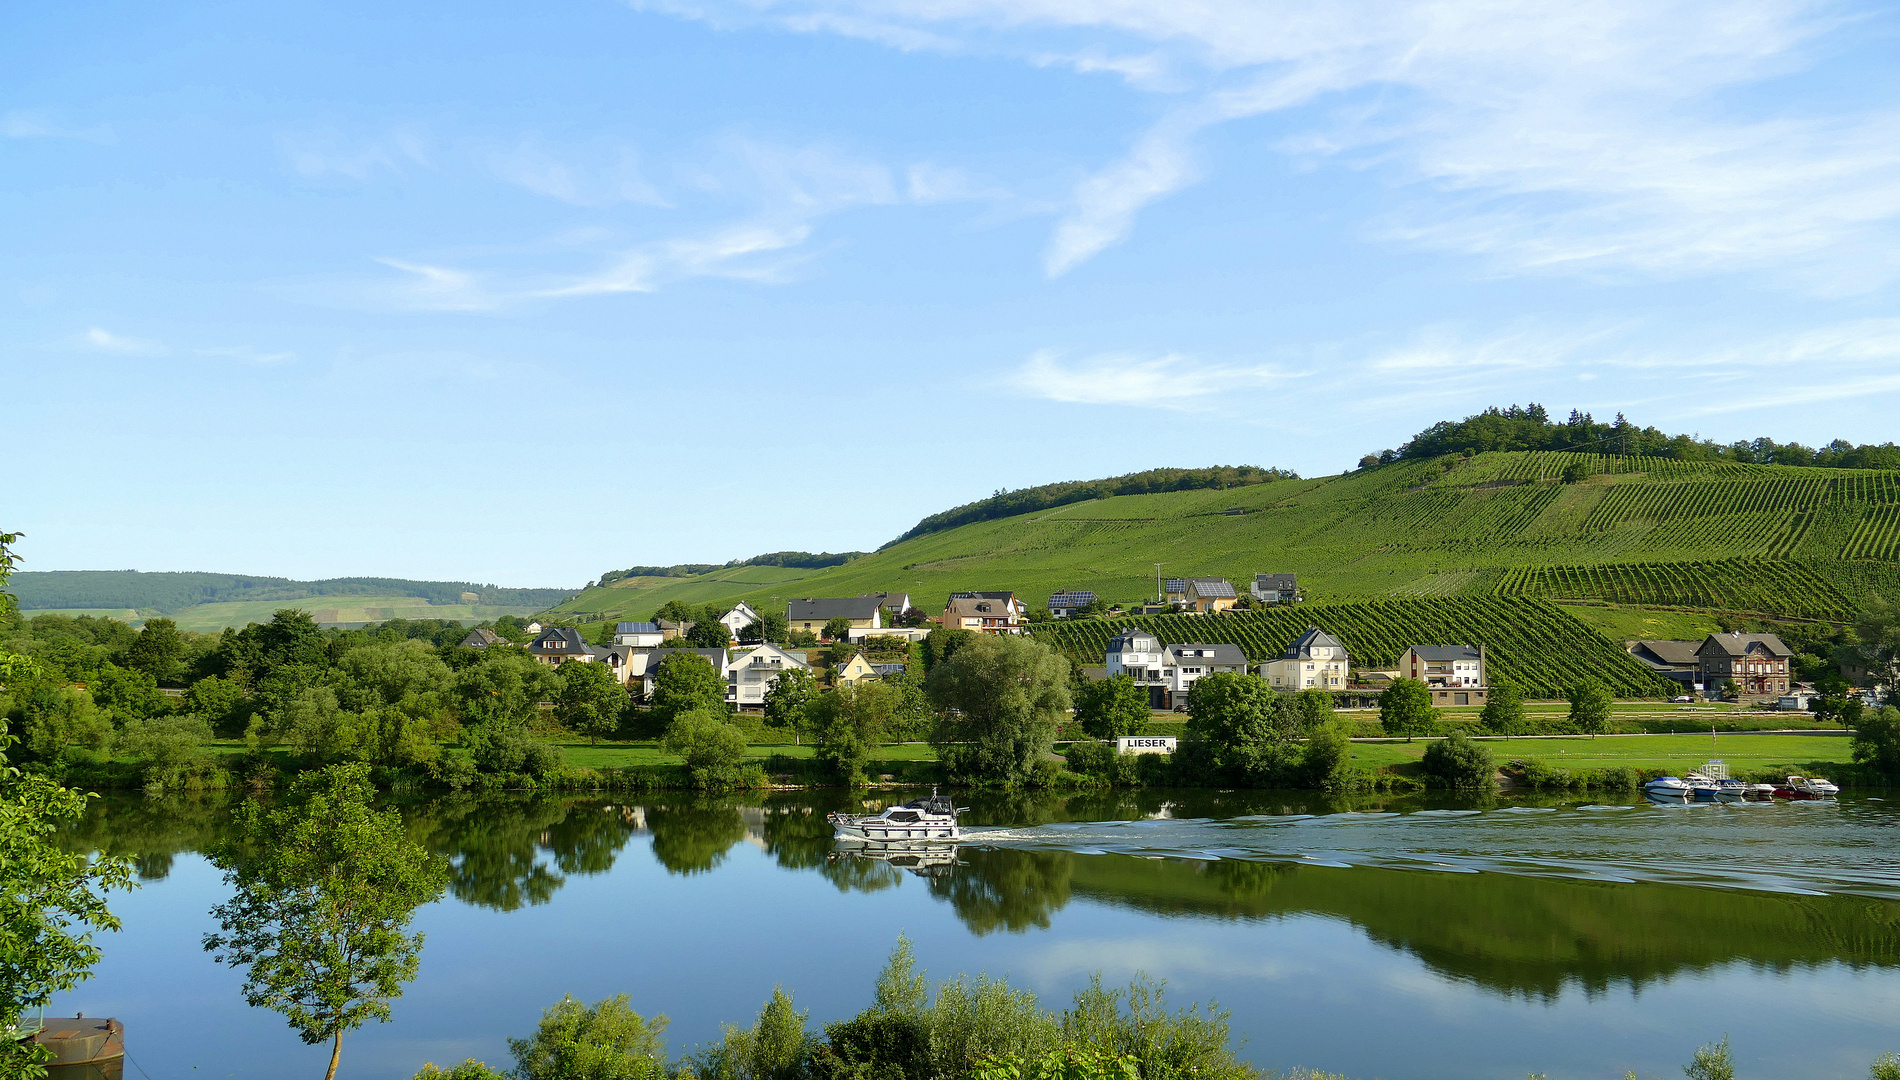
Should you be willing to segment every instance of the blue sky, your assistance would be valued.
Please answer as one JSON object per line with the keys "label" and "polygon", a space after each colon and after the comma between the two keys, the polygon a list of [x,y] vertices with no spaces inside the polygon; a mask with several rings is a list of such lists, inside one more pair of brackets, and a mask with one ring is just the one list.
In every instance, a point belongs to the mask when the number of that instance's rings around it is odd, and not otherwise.
{"label": "blue sky", "polygon": [[5,528],[24,530],[27,568],[201,569],[308,576],[378,574],[569,586],[625,564],[724,560],[770,550],[875,548],[926,514],[1005,488],[1169,465],[1260,464],[1331,474],[1439,419],[1529,399],[1720,438],[1889,441],[1900,384],[1900,20],[1891,6],[1746,0],[1176,2],[1101,0],[890,0],[400,5],[341,3],[32,6],[10,12],[0,47],[0,348],[6,370]]}

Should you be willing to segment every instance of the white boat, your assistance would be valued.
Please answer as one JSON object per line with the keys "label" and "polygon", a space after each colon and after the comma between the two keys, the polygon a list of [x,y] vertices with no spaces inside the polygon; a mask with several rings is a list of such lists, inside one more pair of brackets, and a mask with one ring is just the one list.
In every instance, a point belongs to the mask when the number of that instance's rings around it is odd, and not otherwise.
{"label": "white boat", "polygon": [[1702,773],[1692,771],[1685,774],[1681,779],[1689,785],[1691,801],[1701,803],[1712,803],[1720,801],[1720,791],[1717,781]]}
{"label": "white boat", "polygon": [[1720,802],[1737,803],[1747,800],[1753,786],[1737,779],[1727,778],[1715,781],[1716,796]]}
{"label": "white boat", "polygon": [[1772,784],[1764,783],[1756,783],[1747,786],[1746,797],[1749,801],[1772,802],[1775,796],[1776,787]]}
{"label": "white boat", "polygon": [[1672,803],[1688,803],[1693,797],[1692,785],[1677,777],[1666,776],[1648,781],[1644,786],[1644,793],[1653,800]]}
{"label": "white boat", "polygon": [[938,795],[933,788],[932,796],[892,807],[873,815],[851,815],[840,812],[831,813],[827,818],[834,826],[834,839],[844,841],[856,841],[874,844],[939,844],[960,841],[961,835],[958,814],[968,809],[955,807],[949,798]]}
{"label": "white boat", "polygon": [[1839,794],[1840,788],[1822,777],[1810,777],[1806,778],[1796,775],[1788,775],[1785,784],[1776,788],[1774,793],[1776,797],[1796,801],[1807,801],[1830,799]]}

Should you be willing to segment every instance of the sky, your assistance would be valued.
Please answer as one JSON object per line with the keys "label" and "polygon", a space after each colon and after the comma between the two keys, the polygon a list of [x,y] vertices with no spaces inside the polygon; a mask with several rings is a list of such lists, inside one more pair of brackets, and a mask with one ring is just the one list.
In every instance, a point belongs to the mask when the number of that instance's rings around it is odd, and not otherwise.
{"label": "sky", "polygon": [[1249,464],[1333,474],[1441,419],[1531,400],[1720,439],[1888,442],[1900,431],[1900,15],[1891,4],[1745,0],[1601,0],[1584,6],[1488,0],[552,0],[542,3],[21,4],[0,37],[0,529],[23,531],[23,569],[208,570],[307,577],[366,574],[574,587],[617,567],[879,546],[928,514],[1005,489],[1168,466]]}

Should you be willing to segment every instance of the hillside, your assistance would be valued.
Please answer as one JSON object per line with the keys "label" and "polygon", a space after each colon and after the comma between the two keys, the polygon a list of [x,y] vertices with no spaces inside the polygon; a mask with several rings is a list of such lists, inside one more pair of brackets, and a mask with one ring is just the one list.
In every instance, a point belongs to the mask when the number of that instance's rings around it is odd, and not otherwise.
{"label": "hillside", "polygon": [[[1380,465],[1333,477],[1279,481],[1236,488],[1115,496],[918,535],[837,567],[764,576],[758,567],[688,578],[628,579],[586,591],[554,611],[586,621],[646,616],[670,599],[777,606],[788,598],[899,590],[930,612],[958,589],[1013,589],[1037,604],[1058,588],[1087,588],[1124,603],[1153,595],[1156,561],[1168,576],[1221,575],[1244,587],[1255,572],[1297,572],[1310,600],[1511,595],[1737,611],[1807,618],[1841,618],[1873,593],[1900,595],[1900,472],[1536,451],[1483,453]],[[1572,483],[1559,479],[1570,465],[1589,475]]]}
{"label": "hillside", "polygon": [[301,581],[286,578],[190,572],[148,573],[133,571],[21,571],[13,574],[8,585],[23,612],[56,611],[112,616],[137,623],[159,615],[173,618],[183,630],[210,631],[268,619],[276,608],[297,607],[311,612],[320,623],[356,623],[401,618],[436,618],[475,622],[508,614],[529,615],[576,595],[572,589],[514,589],[485,584],[362,577]]}

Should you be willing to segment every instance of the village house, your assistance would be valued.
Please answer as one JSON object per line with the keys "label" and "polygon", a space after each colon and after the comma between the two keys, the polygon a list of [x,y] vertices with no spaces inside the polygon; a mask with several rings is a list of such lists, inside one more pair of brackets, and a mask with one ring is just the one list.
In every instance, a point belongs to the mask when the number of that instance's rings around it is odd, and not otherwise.
{"label": "village house", "polygon": [[656,625],[660,628],[663,640],[676,640],[683,637],[696,623],[692,621],[675,621],[661,618],[657,620]]}
{"label": "village house", "polygon": [[1276,689],[1295,690],[1315,688],[1337,691],[1345,689],[1350,677],[1350,659],[1345,647],[1338,639],[1316,627],[1312,627],[1287,647],[1280,658],[1261,664],[1258,674]]}
{"label": "village house", "polygon": [[588,645],[577,630],[564,627],[551,627],[539,634],[528,646],[528,653],[541,663],[556,667],[567,662],[593,662],[606,656],[605,650]]}
{"label": "village house", "polygon": [[741,640],[742,630],[758,621],[759,616],[758,612],[742,600],[730,611],[720,617],[719,622],[726,626],[729,640],[736,641]]}
{"label": "village house", "polygon": [[1250,589],[1251,595],[1257,600],[1269,603],[1289,603],[1298,599],[1296,575],[1291,573],[1256,573],[1254,582]]}
{"label": "village house", "polygon": [[1106,677],[1127,675],[1148,694],[1151,708],[1165,709],[1184,702],[1194,682],[1207,675],[1219,672],[1246,672],[1247,660],[1240,647],[1229,644],[1191,643],[1164,646],[1155,635],[1138,628],[1130,628],[1110,641],[1105,651]]}
{"label": "village house", "polygon": [[831,678],[834,685],[839,687],[855,685],[863,681],[876,679],[880,677],[876,666],[869,662],[862,653],[855,653],[848,661],[831,669]]}
{"label": "village house", "polygon": [[731,682],[727,675],[728,662],[726,649],[682,648],[664,648],[633,653],[628,658],[626,683],[631,688],[637,680],[642,698],[650,700],[655,688],[655,683],[660,666],[668,657],[678,654],[692,654],[702,657],[721,678],[727,680],[727,699],[730,704],[734,696]]}
{"label": "village house", "polygon": [[625,646],[636,649],[648,649],[660,647],[666,638],[660,626],[653,622],[617,622],[613,642],[617,646]]}
{"label": "village house", "polygon": [[1433,705],[1484,705],[1487,699],[1484,646],[1461,645],[1443,646],[1413,645],[1400,655],[1397,676],[1424,682],[1431,693]]}
{"label": "village house", "polygon": [[1062,590],[1050,595],[1047,604],[1050,615],[1056,619],[1068,618],[1074,615],[1097,599],[1097,594],[1088,590]]}
{"label": "village house", "polygon": [[1719,693],[1731,679],[1739,686],[1742,698],[1785,694],[1790,688],[1790,663],[1792,652],[1775,634],[1726,633],[1709,635],[1698,649],[1703,684],[1710,694]]}
{"label": "village house", "polygon": [[908,593],[880,592],[863,594],[860,596],[877,600],[881,607],[890,612],[893,619],[902,620],[914,611]]}
{"label": "village house", "polygon": [[485,627],[478,627],[467,634],[459,643],[460,647],[478,649],[484,649],[492,645],[506,643],[493,629]]}
{"label": "village house", "polygon": [[1165,599],[1174,609],[1209,613],[1231,610],[1238,600],[1238,594],[1233,585],[1224,578],[1198,577],[1166,579]]}
{"label": "village house", "polygon": [[1009,599],[1002,599],[983,596],[970,597],[963,594],[954,594],[947,602],[941,621],[943,627],[951,629],[963,629],[985,634],[1020,634],[1024,632],[1024,621],[1020,605],[1016,603],[1013,594],[996,594]]}
{"label": "village house", "polygon": [[796,655],[772,644],[763,644],[755,647],[734,650],[725,668],[728,703],[742,711],[762,710],[766,694],[786,671],[795,670],[810,671],[810,665]]}
{"label": "village house", "polygon": [[1703,691],[1702,666],[1699,651],[1702,642],[1687,640],[1639,640],[1628,648],[1630,655],[1657,674],[1679,683],[1686,692]]}
{"label": "village house", "polygon": [[852,629],[881,629],[880,602],[874,597],[862,596],[851,598],[808,598],[791,600],[787,607],[787,620],[791,630],[823,634],[826,625],[831,619],[842,617],[848,621]]}

